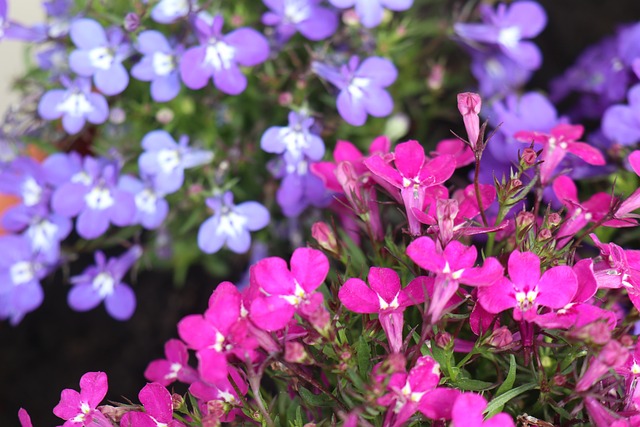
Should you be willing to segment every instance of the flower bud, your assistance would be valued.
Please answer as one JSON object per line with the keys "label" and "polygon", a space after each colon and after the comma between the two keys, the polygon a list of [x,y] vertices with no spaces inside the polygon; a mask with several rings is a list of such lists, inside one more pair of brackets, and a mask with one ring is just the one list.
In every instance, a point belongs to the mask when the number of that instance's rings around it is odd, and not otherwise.
{"label": "flower bud", "polygon": [[487,344],[494,347],[499,348],[505,347],[513,342],[513,338],[512,334],[505,325],[494,330],[492,334],[487,338]]}
{"label": "flower bud", "polygon": [[559,225],[562,221],[562,219],[560,215],[554,212],[554,213],[549,214],[547,221],[550,227],[555,227]]}
{"label": "flower bud", "polygon": [[568,336],[577,340],[590,344],[602,345],[608,343],[611,339],[611,331],[606,322],[598,321],[586,325],[578,329],[568,332]]}
{"label": "flower bud", "polygon": [[391,116],[385,123],[384,134],[390,138],[394,140],[399,139],[403,137],[408,133],[410,126],[410,121],[409,117],[405,114],[401,113],[396,113]]}
{"label": "flower bud", "polygon": [[510,192],[519,189],[523,184],[521,180],[517,178],[514,178],[510,180],[507,185],[507,190]]}
{"label": "flower bud", "polygon": [[558,374],[553,377],[553,381],[555,385],[562,386],[566,383],[566,377],[563,375]]}
{"label": "flower bud", "polygon": [[290,105],[293,101],[293,95],[289,92],[283,92],[278,95],[278,102],[280,106],[286,107]]}
{"label": "flower bud", "polygon": [[130,407],[125,406],[121,406],[103,405],[96,408],[104,415],[110,419],[115,422],[119,422],[125,413],[129,412]]}
{"label": "flower bud", "polygon": [[448,348],[451,344],[453,340],[451,334],[445,331],[446,332],[440,332],[436,334],[435,341],[436,346],[440,348],[444,349]]}
{"label": "flower bud", "polygon": [[545,228],[545,229],[540,230],[540,231],[538,234],[538,240],[541,241],[548,240],[552,238],[552,234],[550,230]]}
{"label": "flower bud", "polygon": [[527,169],[532,166],[535,165],[537,159],[537,155],[535,151],[531,148],[526,148],[523,152],[520,159],[521,167],[522,165],[523,169]]}
{"label": "flower bud", "polygon": [[312,231],[312,236],[319,244],[323,249],[336,254],[340,252],[335,234],[331,228],[327,224],[323,222],[317,222],[312,225],[311,233]]}
{"label": "flower bud", "polygon": [[468,92],[457,94],[457,100],[459,112],[463,117],[465,127],[468,137],[468,141],[474,150],[478,144],[478,140],[480,133],[479,115],[481,107],[481,99],[479,94]]}
{"label": "flower bud", "polygon": [[171,397],[172,399],[172,407],[174,411],[180,410],[183,406],[185,403],[184,398],[180,395],[176,393],[173,393]]}
{"label": "flower bud", "polygon": [[532,212],[524,211],[520,211],[516,216],[516,226],[519,231],[527,230],[534,224],[535,220],[535,216]]}
{"label": "flower bud", "polygon": [[440,64],[435,64],[431,69],[431,71],[427,79],[427,84],[428,88],[434,91],[437,91],[441,89],[443,85],[445,71],[445,67]]}
{"label": "flower bud", "polygon": [[291,341],[285,343],[285,361],[292,363],[305,364],[310,364],[311,360],[303,345],[300,343],[295,341]]}
{"label": "flower bud", "polygon": [[171,122],[174,118],[174,113],[171,109],[164,107],[166,108],[162,108],[156,113],[155,118],[159,123],[163,124],[167,124]]}
{"label": "flower bud", "polygon": [[140,25],[140,19],[139,15],[133,12],[129,12],[131,13],[127,13],[124,19],[123,26],[126,32],[132,32],[138,29]]}
{"label": "flower bud", "polygon": [[119,125],[125,122],[127,115],[126,117],[126,113],[122,108],[117,107],[113,108],[112,108],[109,114],[109,120],[112,124]]}

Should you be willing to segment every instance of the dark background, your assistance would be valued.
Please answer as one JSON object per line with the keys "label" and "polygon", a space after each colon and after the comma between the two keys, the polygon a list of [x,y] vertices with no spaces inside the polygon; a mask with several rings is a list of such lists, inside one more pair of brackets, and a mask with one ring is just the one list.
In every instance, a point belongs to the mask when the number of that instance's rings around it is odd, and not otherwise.
{"label": "dark background", "polygon": [[[149,361],[163,357],[163,346],[166,340],[177,336],[176,323],[187,314],[204,312],[209,297],[217,282],[198,268],[193,268],[182,290],[173,287],[171,272],[147,272],[140,275],[134,286],[138,301],[136,313],[130,321],[122,323],[114,320],[107,315],[103,306],[86,313],[74,313],[65,302],[68,289],[59,275],[43,282],[46,296],[43,305],[24,319],[18,326],[12,327],[6,322],[0,323],[0,427],[18,426],[17,411],[22,406],[28,410],[36,427],[45,427],[63,424],[51,411],[59,401],[60,391],[65,388],[78,389],[79,378],[87,371],[105,371],[110,379],[107,399],[124,402],[123,396],[136,401],[138,391],[146,384],[142,374]],[[640,20],[640,5],[637,0],[540,0],[549,15],[548,27],[536,40],[544,54],[544,64],[534,77],[530,87],[545,89],[550,78],[558,75],[573,62],[584,48],[613,33],[619,23],[629,23]]]}

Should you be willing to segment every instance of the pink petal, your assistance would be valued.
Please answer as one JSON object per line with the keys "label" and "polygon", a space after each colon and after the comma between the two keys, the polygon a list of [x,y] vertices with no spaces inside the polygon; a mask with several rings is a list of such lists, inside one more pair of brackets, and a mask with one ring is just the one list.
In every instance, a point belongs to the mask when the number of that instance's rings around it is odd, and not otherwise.
{"label": "pink petal", "polygon": [[424,149],[416,140],[411,140],[406,142],[398,144],[395,149],[395,158],[394,163],[396,167],[404,177],[411,179],[418,176],[426,160]]}
{"label": "pink petal", "polygon": [[143,387],[138,396],[146,411],[158,421],[162,423],[166,423],[173,419],[172,399],[171,395],[165,387],[157,383],[150,383]]}
{"label": "pink petal", "polygon": [[640,150],[635,150],[629,155],[628,160],[634,172],[638,175],[640,175]]}
{"label": "pink petal", "polygon": [[364,161],[365,166],[375,175],[397,188],[403,188],[402,177],[399,172],[385,161],[381,155],[374,155]]}
{"label": "pink petal", "polygon": [[132,411],[124,414],[120,424],[121,427],[158,427],[158,424],[152,419],[150,415],[142,412]]}
{"label": "pink petal", "polygon": [[418,265],[424,269],[435,273],[443,271],[445,264],[445,260],[442,254],[438,253],[436,247],[434,240],[426,236],[422,236],[410,243],[406,251],[407,255]]}
{"label": "pink petal", "polygon": [[530,142],[547,143],[549,139],[549,135],[544,133],[538,132],[523,131],[519,131],[513,135],[516,140],[523,142],[530,143]]}
{"label": "pink petal", "polygon": [[[444,388],[440,387],[433,390],[424,395],[419,404],[419,411],[428,418],[435,420],[441,420],[439,419],[450,420],[452,417],[452,412],[454,403],[460,395],[462,393],[456,389]],[[462,425],[467,425],[463,423]]]}
{"label": "pink petal", "polygon": [[321,251],[309,248],[297,248],[294,252],[291,258],[291,273],[305,291],[310,293],[317,289],[324,281],[329,271],[329,262],[327,258]]}
{"label": "pink petal", "polygon": [[383,298],[387,303],[391,303],[398,295],[401,289],[401,285],[399,276],[394,270],[387,268],[371,267],[368,276],[368,281],[372,290]]}
{"label": "pink petal", "polygon": [[181,320],[178,324],[178,332],[182,340],[191,348],[197,350],[208,347],[209,346],[216,342],[216,332],[213,326],[200,315],[189,315]]}
{"label": "pink petal", "polygon": [[561,124],[556,126],[551,130],[551,134],[558,139],[563,139],[566,141],[576,141],[581,138],[584,132],[584,127],[581,125]]}
{"label": "pink petal", "polygon": [[597,148],[593,147],[586,143],[580,142],[572,142],[567,144],[568,145],[566,150],[571,153],[577,156],[589,164],[594,165],[605,165],[606,163],[603,155]]}
{"label": "pink petal", "polygon": [[18,412],[18,416],[21,426],[22,427],[33,427],[30,417],[26,410],[22,408],[20,408]]}
{"label": "pink petal", "polygon": [[170,374],[172,374],[172,367],[173,363],[167,360],[161,359],[156,359],[158,360],[151,361],[147,367],[144,373],[144,377],[149,380],[159,383],[165,386],[178,379],[174,377],[172,378]]}
{"label": "pink petal", "polygon": [[60,402],[54,407],[53,412],[56,416],[65,420],[71,419],[80,413],[81,398],[79,393],[75,390],[71,389],[64,389],[61,394]]}
{"label": "pink petal", "polygon": [[171,339],[166,342],[164,347],[166,356],[169,361],[173,362],[177,362],[184,365],[188,364],[188,353],[186,345],[181,341],[177,339]]}
{"label": "pink petal", "polygon": [[541,305],[553,308],[561,308],[570,303],[577,290],[577,279],[575,274],[571,268],[567,266],[557,266],[548,270],[543,274],[538,283],[538,295],[535,301]]}
{"label": "pink petal", "polygon": [[554,180],[553,185],[553,189],[556,196],[564,205],[568,205],[566,201],[574,202],[575,203],[579,203],[577,195],[577,188],[575,184],[571,178],[565,175],[561,175]]}
{"label": "pink petal", "polygon": [[536,254],[529,252],[522,253],[516,250],[510,256],[508,262],[508,272],[512,282],[519,289],[529,288],[527,290],[532,290],[538,283],[540,276],[540,260]]}
{"label": "pink petal", "polygon": [[261,260],[253,266],[252,271],[256,284],[264,291],[271,295],[293,295],[295,291],[295,283],[294,278],[288,269],[286,261],[277,257],[269,257]]}
{"label": "pink petal", "polygon": [[478,300],[482,306],[487,312],[495,314],[499,313],[505,310],[516,306],[515,294],[513,284],[505,277],[488,287],[478,287]]}
{"label": "pink petal", "polygon": [[207,349],[201,350],[196,353],[198,360],[198,370],[203,380],[213,383],[227,378],[228,373],[226,356],[214,349],[208,348]]}
{"label": "pink petal", "polygon": [[431,390],[436,388],[440,380],[439,365],[434,359],[428,356],[421,356],[416,362],[415,366],[409,371],[408,379],[412,392],[422,392]]}
{"label": "pink petal", "polygon": [[422,304],[425,302],[428,295],[428,289],[433,289],[434,283],[434,277],[418,276],[409,283],[400,293],[398,301],[400,307],[405,307],[413,305]]}
{"label": "pink petal", "polygon": [[287,325],[294,315],[296,309],[285,300],[277,296],[261,297],[255,299],[252,303],[250,309],[250,317],[254,324],[259,328],[268,331],[274,331],[282,329]]}
{"label": "pink petal", "polygon": [[516,427],[512,417],[509,414],[502,412],[485,421],[483,424],[484,427]]}
{"label": "pink petal", "polygon": [[466,269],[474,266],[477,256],[477,249],[473,246],[467,246],[458,241],[451,241],[444,250],[444,257],[449,264],[451,271],[455,272],[461,269]]}
{"label": "pink petal", "polygon": [[504,270],[501,264],[496,258],[491,257],[486,259],[484,264],[482,267],[476,268],[465,269],[459,281],[464,284],[474,286],[489,286],[491,285],[503,277]]}
{"label": "pink petal", "polygon": [[209,307],[205,313],[206,320],[210,323],[222,334],[226,335],[233,324],[237,322],[240,316],[241,296],[235,286],[229,282],[222,282],[215,290],[209,300]]}
{"label": "pink petal", "polygon": [[339,140],[336,144],[333,155],[336,163],[339,163],[343,161],[349,161],[353,163],[360,162],[363,158],[362,154],[355,145],[348,141]]}
{"label": "pink petal", "polygon": [[487,402],[482,396],[472,393],[462,393],[454,402],[452,412],[452,420],[455,425],[470,427],[481,427],[483,424],[483,417],[482,413],[487,406]]}
{"label": "pink petal", "polygon": [[593,259],[584,259],[579,261],[573,266],[573,270],[576,276],[578,285],[576,293],[573,298],[573,301],[578,302],[585,302],[595,295],[597,288],[597,283],[593,268]]}
{"label": "pink petal", "polygon": [[378,313],[380,310],[380,304],[377,294],[367,286],[365,282],[357,278],[351,278],[344,283],[340,289],[338,295],[339,299],[345,307],[351,311],[358,313]]}
{"label": "pink petal", "polygon": [[391,145],[391,141],[386,135],[382,135],[375,138],[372,142],[369,148],[369,153],[373,155],[374,154],[378,153],[382,154],[389,153]]}
{"label": "pink petal", "polygon": [[456,166],[456,162],[454,156],[444,154],[436,157],[436,158],[429,160],[423,168],[420,174],[421,182],[428,186],[443,183],[452,176]]}
{"label": "pink petal", "polygon": [[95,409],[105,397],[108,390],[107,374],[103,372],[88,372],[81,377],[80,382],[80,396],[81,400],[89,404],[90,408]]}

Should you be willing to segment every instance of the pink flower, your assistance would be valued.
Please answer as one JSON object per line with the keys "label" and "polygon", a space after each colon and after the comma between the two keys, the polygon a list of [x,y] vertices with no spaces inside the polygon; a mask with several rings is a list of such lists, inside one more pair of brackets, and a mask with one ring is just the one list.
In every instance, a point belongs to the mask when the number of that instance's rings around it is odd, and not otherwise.
{"label": "pink flower", "polygon": [[421,235],[420,224],[413,211],[414,207],[423,212],[428,200],[429,190],[433,191],[439,188],[444,188],[440,185],[451,177],[457,164],[451,155],[441,155],[433,159],[428,159],[425,155],[424,148],[416,141],[409,141],[397,145],[394,154],[394,167],[390,166],[381,155],[372,156],[364,162],[371,172],[400,191],[400,195],[404,203],[411,235]]}
{"label": "pink flower", "polygon": [[291,270],[288,269],[286,261],[276,257],[271,257],[260,260],[252,269],[253,281],[252,285],[258,288],[263,295],[257,297],[251,304],[249,312],[250,318],[258,327],[267,331],[274,331],[284,328],[298,310],[303,314],[312,314],[322,303],[322,295],[314,292],[324,281],[329,270],[329,262],[325,255],[320,251],[308,248],[297,248],[291,258]]}
{"label": "pink flower", "polygon": [[166,387],[176,380],[189,384],[198,379],[198,375],[196,371],[188,365],[188,353],[186,345],[182,341],[175,339],[171,339],[165,343],[165,353],[166,359],[158,359],[151,362],[145,371],[144,376],[149,380],[160,384]]}
{"label": "pink flower", "polygon": [[523,131],[517,132],[514,136],[517,140],[529,143],[532,141],[543,144],[543,151],[541,157],[542,163],[540,167],[541,182],[544,186],[551,182],[552,173],[568,152],[573,154],[592,165],[605,165],[605,160],[601,152],[597,149],[583,142],[576,141],[583,136],[584,130],[583,126],[579,125],[560,124],[554,127],[549,133]]}
{"label": "pink flower", "polygon": [[591,357],[587,365],[587,370],[576,385],[575,390],[581,392],[588,390],[593,385],[604,375],[612,369],[618,368],[625,364],[630,352],[617,341],[611,339],[601,350],[596,357]]}
{"label": "pink flower", "polygon": [[18,416],[21,426],[22,427],[33,427],[30,417],[26,410],[22,408],[20,408],[18,412]]}
{"label": "pink flower", "polygon": [[480,132],[479,114],[481,107],[481,99],[479,94],[468,92],[457,94],[458,109],[463,118],[465,128],[467,132],[469,143],[474,151],[478,145],[478,140]]}
{"label": "pink flower", "polygon": [[172,397],[168,390],[160,384],[156,383],[150,383],[143,387],[138,396],[144,407],[145,412],[131,411],[124,414],[119,425],[123,427],[184,427],[183,423],[173,419]]}
{"label": "pink flower", "polygon": [[636,308],[640,309],[640,250],[625,250],[614,243],[602,244],[594,233],[589,235],[600,250],[601,260],[594,267],[595,275],[599,288],[623,288],[627,290],[629,298]]}
{"label": "pink flower", "polygon": [[200,381],[194,382],[189,388],[189,392],[200,401],[200,406],[216,407],[211,403],[218,402],[236,407],[224,415],[224,410],[219,417],[221,422],[229,422],[233,421],[236,415],[242,414],[242,402],[229,378],[232,378],[240,393],[244,396],[248,391],[248,385],[245,379],[236,368],[231,366],[228,368],[229,376],[211,384]]}
{"label": "pink flower", "polygon": [[516,427],[513,419],[507,413],[500,413],[485,421],[483,414],[487,406],[487,401],[480,395],[472,393],[463,393],[458,396],[453,405],[452,414],[452,425],[456,427]]}
{"label": "pink flower", "polygon": [[368,278],[370,288],[362,279],[352,278],[346,281],[340,289],[338,296],[343,305],[349,310],[358,313],[378,314],[380,322],[387,336],[391,348],[394,353],[400,352],[402,344],[403,312],[406,307],[424,302],[427,287],[426,282],[433,279],[418,277],[413,280],[403,289],[398,274],[393,270],[388,268],[370,267]]}
{"label": "pink flower", "polygon": [[108,389],[107,376],[104,372],[88,372],[81,377],[80,382],[80,393],[72,389],[66,389],[61,392],[61,397],[60,401],[53,410],[54,415],[66,421],[62,427],[111,427],[112,423],[99,411],[96,408],[105,397]]}
{"label": "pink flower", "polygon": [[471,148],[459,139],[455,138],[442,140],[436,145],[436,151],[431,153],[432,156],[441,155],[452,155],[456,163],[456,168],[460,168],[474,162],[474,154]]}
{"label": "pink flower", "polygon": [[539,306],[561,309],[571,301],[577,290],[577,279],[575,274],[569,266],[559,266],[551,268],[540,277],[540,259],[534,253],[528,252],[522,253],[516,250],[510,256],[508,262],[508,271],[510,279],[504,278],[500,279],[491,286],[478,288],[478,300],[487,312],[496,314],[513,307],[515,320],[522,320],[531,321],[536,318]]}
{"label": "pink flower", "polygon": [[503,277],[503,268],[497,259],[491,257],[486,259],[483,267],[474,267],[477,256],[477,249],[473,246],[468,247],[457,241],[451,241],[443,251],[438,250],[434,241],[429,237],[424,236],[413,241],[407,248],[407,255],[418,265],[428,271],[436,274],[434,289],[428,312],[433,323],[439,320],[447,303],[456,292],[460,283],[472,286],[489,286]]}
{"label": "pink flower", "polygon": [[[638,215],[633,213],[636,209],[640,208],[640,188],[634,191],[630,196],[621,203],[614,215],[614,220],[605,222],[603,225],[614,227],[631,226],[637,225],[637,221]],[[628,160],[635,173],[640,176],[640,151],[636,150],[629,155]],[[621,223],[624,225],[616,225]]]}

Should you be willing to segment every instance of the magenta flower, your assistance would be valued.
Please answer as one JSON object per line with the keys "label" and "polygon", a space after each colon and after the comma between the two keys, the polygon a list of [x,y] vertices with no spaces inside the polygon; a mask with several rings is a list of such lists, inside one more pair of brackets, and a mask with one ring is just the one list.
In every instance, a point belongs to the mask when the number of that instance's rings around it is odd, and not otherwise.
{"label": "magenta flower", "polygon": [[26,410],[22,408],[20,408],[18,412],[18,416],[21,426],[22,427],[33,427],[30,416]]}
{"label": "magenta flower", "polygon": [[433,239],[425,236],[414,240],[407,248],[407,255],[418,265],[428,271],[435,273],[435,279],[433,296],[430,302],[428,313],[431,317],[433,323],[437,322],[441,317],[446,305],[456,292],[460,283],[472,286],[486,287],[491,285],[503,277],[503,268],[497,259],[491,257],[485,260],[483,267],[474,267],[477,256],[477,249],[473,246],[468,247],[457,241],[451,241],[443,251],[438,250]]}
{"label": "magenta flower", "polygon": [[274,331],[284,328],[290,321],[298,310],[308,312],[321,304],[321,294],[314,292],[324,281],[329,270],[329,262],[325,255],[320,251],[308,248],[297,248],[290,259],[291,270],[288,269],[286,261],[280,258],[274,257],[265,258],[258,262],[252,269],[253,281],[252,285],[258,288],[263,295],[258,296],[251,304],[249,312],[251,320],[260,328],[269,331]]}
{"label": "magenta flower", "polygon": [[168,390],[162,385],[157,383],[149,383],[143,387],[138,396],[144,407],[145,412],[131,411],[124,414],[119,425],[123,427],[184,427],[183,423],[173,419],[172,397]]}
{"label": "magenta flower", "polygon": [[428,190],[434,191],[452,175],[455,169],[456,163],[451,155],[441,155],[433,159],[428,159],[425,155],[424,149],[417,141],[411,141],[396,145],[394,156],[394,168],[380,155],[372,156],[364,162],[373,174],[400,190],[400,194],[405,206],[411,235],[421,235],[420,224],[414,212],[414,208],[422,212],[428,199]]}
{"label": "magenta flower", "polygon": [[600,151],[586,143],[576,141],[583,136],[584,130],[583,126],[579,125],[560,124],[551,129],[549,134],[538,132],[520,131],[515,133],[514,137],[520,141],[529,143],[533,141],[543,144],[543,151],[541,155],[543,162],[540,167],[540,178],[543,185],[550,183],[552,179],[552,174],[568,152],[575,155],[590,165],[605,165],[605,159]]}
{"label": "magenta flower", "polygon": [[[613,227],[634,226],[638,223],[637,219],[639,216],[633,212],[639,208],[640,208],[640,188],[634,191],[631,195],[622,202],[616,211],[613,220],[605,222],[603,225]],[[629,155],[628,160],[631,167],[636,174],[640,176],[640,151],[636,150]]]}
{"label": "magenta flower", "polygon": [[81,377],[80,382],[80,393],[72,389],[66,389],[61,392],[61,397],[60,401],[53,410],[54,415],[66,421],[62,427],[107,427],[113,424],[99,411],[96,408],[105,397],[108,389],[107,376],[104,372],[88,372]]}
{"label": "magenta flower", "polygon": [[591,357],[587,365],[588,367],[586,371],[582,376],[576,385],[575,390],[581,392],[588,390],[592,386],[604,375],[612,369],[619,368],[625,364],[629,356],[629,351],[616,340],[612,340],[607,343],[595,357]]}
{"label": "magenta flower", "polygon": [[457,95],[458,110],[463,117],[465,127],[468,137],[468,141],[473,149],[475,149],[479,141],[478,140],[480,129],[479,116],[480,110],[482,105],[480,95],[474,93],[466,92]]}
{"label": "magenta flower", "polygon": [[160,384],[165,387],[177,380],[181,382],[190,384],[198,379],[198,375],[196,371],[188,365],[188,361],[189,357],[186,345],[182,341],[175,339],[171,339],[165,343],[164,347],[166,359],[159,359],[151,361],[144,372],[144,376],[149,380]]}
{"label": "magenta flower", "polygon": [[540,277],[540,259],[534,253],[528,252],[522,253],[516,250],[510,255],[508,263],[508,271],[510,279],[502,278],[489,287],[479,287],[478,292],[479,302],[487,312],[496,314],[510,308],[514,308],[514,318],[518,321],[522,320],[531,321],[536,318],[538,307],[543,306],[560,310],[570,302],[576,293],[577,287],[577,277],[570,267],[566,266],[551,267]]}
{"label": "magenta flower", "polygon": [[213,82],[217,89],[227,94],[236,95],[244,91],[247,85],[247,78],[241,71],[239,66],[255,66],[265,61],[269,55],[269,45],[264,36],[251,28],[240,28],[226,35],[222,36],[223,17],[217,14],[211,25],[201,18],[197,18],[195,22],[196,32],[201,45],[187,50],[180,61],[180,74],[185,85],[191,89],[200,89],[207,85],[208,79],[213,78]]}
{"label": "magenta flower", "polygon": [[352,278],[347,280],[340,289],[338,296],[343,305],[349,310],[358,313],[378,314],[380,322],[387,336],[391,348],[394,353],[400,352],[403,340],[402,334],[403,322],[403,312],[406,307],[424,302],[427,286],[425,282],[432,280],[426,277],[418,277],[414,279],[403,289],[398,274],[389,268],[370,267],[368,278],[370,287],[362,280],[358,278]]}
{"label": "magenta flower", "polygon": [[452,423],[454,426],[477,427],[516,427],[513,419],[506,413],[500,413],[495,415],[489,419],[485,420],[483,413],[487,406],[487,402],[484,397],[474,393],[462,393],[456,399],[452,409]]}

